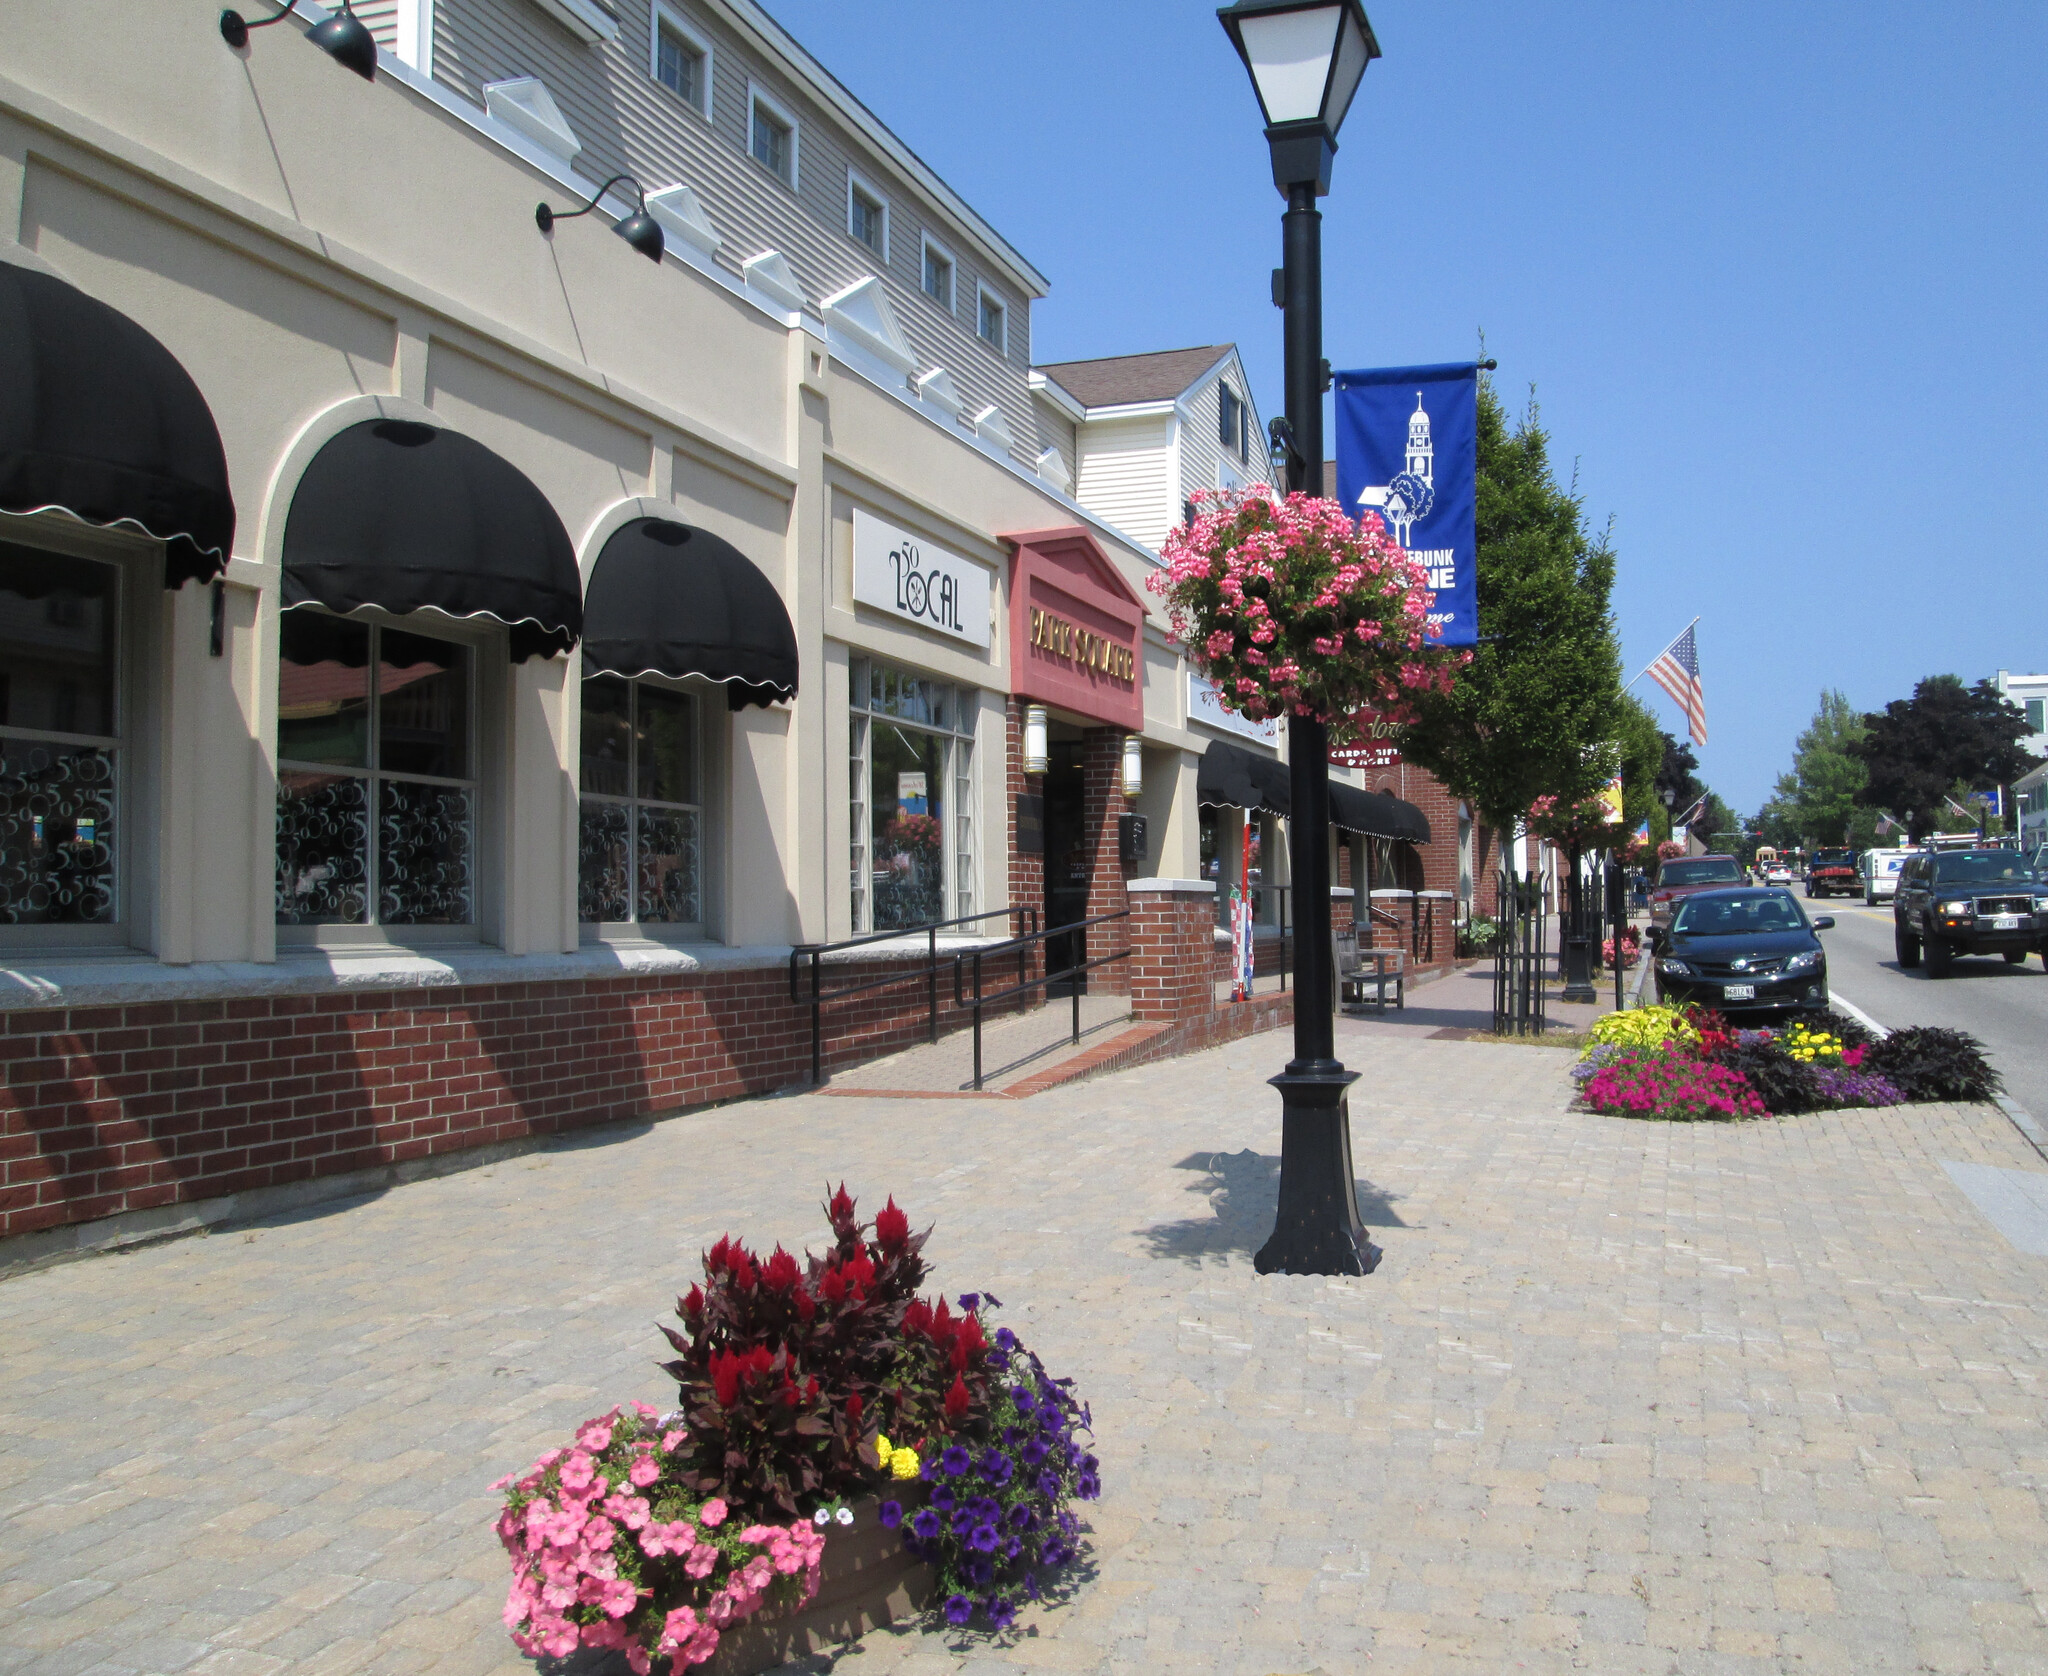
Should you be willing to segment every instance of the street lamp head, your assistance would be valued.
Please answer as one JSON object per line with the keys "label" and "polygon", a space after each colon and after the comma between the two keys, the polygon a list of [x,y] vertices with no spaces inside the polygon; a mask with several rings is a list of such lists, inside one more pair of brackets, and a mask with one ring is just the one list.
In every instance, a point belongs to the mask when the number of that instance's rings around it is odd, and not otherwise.
{"label": "street lamp head", "polygon": [[1676,797],[1676,789],[1668,785],[1661,788],[1659,793],[1662,801],[1667,810],[1674,808]]}
{"label": "street lamp head", "polygon": [[1312,182],[1325,193],[1337,136],[1368,63],[1382,54],[1360,0],[1239,0],[1217,13],[1249,73],[1266,120],[1277,185],[1284,194],[1289,186]]}

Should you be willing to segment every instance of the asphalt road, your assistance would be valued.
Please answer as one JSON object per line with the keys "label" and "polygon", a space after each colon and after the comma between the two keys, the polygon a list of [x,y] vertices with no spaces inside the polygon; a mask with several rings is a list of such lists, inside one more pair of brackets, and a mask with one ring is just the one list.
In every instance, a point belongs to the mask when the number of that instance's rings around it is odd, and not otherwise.
{"label": "asphalt road", "polygon": [[1856,1006],[1887,1028],[1931,1024],[1966,1030],[1983,1042],[1990,1058],[2005,1077],[2008,1094],[2038,1119],[2048,1122],[2048,974],[2039,955],[2030,955],[2023,966],[2010,966],[1998,957],[1957,959],[1949,977],[1933,981],[1922,971],[1901,971],[1894,956],[1891,905],[1865,908],[1859,897],[1804,902],[1808,915],[1832,914],[1838,923],[1821,935],[1827,951],[1831,994]]}

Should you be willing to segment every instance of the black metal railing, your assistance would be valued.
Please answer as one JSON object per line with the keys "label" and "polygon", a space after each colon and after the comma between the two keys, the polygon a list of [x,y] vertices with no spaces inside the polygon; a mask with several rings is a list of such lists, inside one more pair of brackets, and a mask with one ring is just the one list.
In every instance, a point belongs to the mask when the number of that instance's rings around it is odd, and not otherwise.
{"label": "black metal railing", "polygon": [[[1064,980],[1071,980],[1072,1015],[1071,1038],[1076,1045],[1080,1039],[1081,977],[1091,971],[1130,957],[1131,949],[1079,961],[1058,971],[1047,970],[1036,978],[1028,977],[1028,950],[1035,946],[1048,946],[1051,938],[1081,933],[1094,926],[1131,917],[1128,909],[1041,930],[1027,931],[1009,942],[954,955],[956,1007],[973,1010],[973,1088],[980,1092],[983,1082],[983,1010]],[[992,994],[983,993],[983,961],[1003,958],[1014,950],[1019,957],[1019,982]],[[1085,936],[1077,946],[1085,951]]]}
{"label": "black metal railing", "polygon": [[1514,879],[1503,873],[1500,882],[1500,927],[1496,948],[1493,1023],[1495,1033],[1541,1036],[1546,1028],[1546,977],[1545,922],[1540,881],[1532,879]]}
{"label": "black metal railing", "polygon": [[[928,988],[929,1041],[938,1042],[938,975],[941,962],[936,938],[940,931],[997,918],[1015,917],[1019,934],[1029,933],[1038,925],[1039,910],[1014,907],[875,933],[830,943],[793,946],[789,958],[790,998],[793,1004],[810,1006],[812,1084],[823,1084],[822,1011],[829,1004],[890,987],[923,980]],[[828,990],[822,985],[824,957],[859,948],[923,935],[928,942],[924,966]],[[808,966],[809,992],[803,993],[802,974]],[[1019,976],[1026,971],[1020,954]],[[958,955],[949,951],[947,958],[957,962]],[[977,1053],[979,1021],[977,1014]]]}

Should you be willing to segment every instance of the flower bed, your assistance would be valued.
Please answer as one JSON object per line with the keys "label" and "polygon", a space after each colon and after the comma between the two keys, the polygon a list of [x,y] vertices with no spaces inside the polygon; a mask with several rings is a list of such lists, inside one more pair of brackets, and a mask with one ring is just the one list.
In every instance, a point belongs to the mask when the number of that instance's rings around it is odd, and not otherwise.
{"label": "flower bed", "polygon": [[[617,1649],[639,1673],[665,1658],[673,1672],[711,1660],[728,1643],[718,1669],[763,1668],[810,1649],[798,1633],[734,1635],[750,1619],[804,1624],[803,1635],[855,1634],[903,1609],[902,1579],[915,1564],[934,1568],[945,1624],[1003,1633],[1077,1553],[1081,1527],[1070,1503],[1099,1495],[1098,1462],[1082,1445],[1092,1417],[1006,1327],[987,1338],[982,1320],[994,1297],[922,1298],[924,1242],[892,1200],[868,1230],[842,1187],[826,1206],[835,1242],[823,1257],[797,1259],[779,1247],[764,1260],[727,1237],[704,1255],[704,1280],[677,1303],[684,1330],[663,1329],[678,1357],[662,1365],[678,1382],[679,1408],[668,1416],[640,1402],[588,1421],[523,1475],[498,1481],[508,1498],[496,1526],[514,1571],[504,1618],[522,1652],[558,1659],[584,1647]],[[859,1559],[837,1566],[827,1544],[862,1543]],[[850,1581],[817,1597],[836,1570]]]}
{"label": "flower bed", "polygon": [[1609,1114],[1680,1120],[1723,1120],[1851,1107],[1886,1107],[1914,1101],[1985,1101],[2002,1085],[1975,1039],[1961,1032],[1929,1028],[1906,1029],[1875,1039],[1853,1021],[1830,1011],[1794,1014],[1776,1029],[1737,1029],[1712,1010],[1656,1005],[1607,1015],[1596,1022],[1573,1074],[1587,1108]]}

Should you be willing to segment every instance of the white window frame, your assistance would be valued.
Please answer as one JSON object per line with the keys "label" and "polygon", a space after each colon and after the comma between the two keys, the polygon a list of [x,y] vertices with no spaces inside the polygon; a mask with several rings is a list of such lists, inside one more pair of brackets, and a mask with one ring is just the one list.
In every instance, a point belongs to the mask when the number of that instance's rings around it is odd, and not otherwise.
{"label": "white window frame", "polygon": [[[1008,352],[1008,300],[977,278],[976,284],[975,333],[978,340],[992,348],[1007,359]],[[992,339],[983,331],[984,312],[987,305],[991,303],[996,307],[1001,325],[999,337]]]}
{"label": "white window frame", "polygon": [[[589,791],[580,784],[581,712],[582,684],[578,685],[577,747],[579,754],[579,827],[577,905],[580,940],[591,942],[652,942],[699,943],[713,940],[711,929],[716,896],[715,833],[711,795],[718,780],[711,757],[714,733],[710,720],[714,705],[723,710],[724,688],[712,683],[652,674],[622,678],[632,690],[636,717],[639,689],[654,688],[679,693],[693,701],[695,783],[692,802],[672,804],[634,794],[623,796]],[[581,918],[580,806],[585,799],[622,804],[635,813],[640,807],[693,810],[698,818],[698,919],[694,921],[646,921],[638,916],[638,819],[633,823],[632,917],[623,921],[594,921]]]}
{"label": "white window frame", "polygon": [[[920,239],[919,274],[919,293],[943,307],[949,317],[955,313],[958,290],[958,264],[951,250],[926,232]],[[943,298],[936,296],[924,287],[927,260],[934,254],[946,265],[946,294]]]}
{"label": "white window frame", "polygon": [[[849,238],[876,257],[885,268],[890,261],[890,207],[888,197],[867,178],[849,165],[847,173],[846,228]],[[866,200],[878,208],[880,216],[880,245],[878,250],[861,238],[855,230],[854,213],[857,198]]]}
{"label": "white window frame", "polygon": [[[342,614],[314,604],[291,608],[378,630],[418,635],[464,646],[469,650],[468,778],[404,774],[377,764],[380,739],[376,699],[370,698],[370,762],[362,769],[303,763],[283,756],[275,730],[272,736],[279,781],[288,770],[333,773],[362,779],[373,789],[389,778],[420,784],[464,786],[472,790],[470,921],[466,924],[395,924],[374,918],[377,875],[373,868],[366,878],[366,921],[356,924],[274,922],[278,947],[351,947],[396,948],[486,943],[489,920],[495,919],[497,852],[490,830],[505,792],[504,766],[489,735],[487,707],[500,696],[485,659],[493,648],[503,655],[503,635],[430,609],[411,613],[394,613],[367,606]],[[378,856],[377,833],[371,832],[370,856]],[[277,854],[273,840],[270,862],[274,881]]]}
{"label": "white window frame", "polygon": [[[708,121],[712,112],[715,69],[712,43],[672,8],[655,0],[652,10],[648,72],[651,78],[678,102]],[[661,41],[664,28],[680,37],[700,56],[702,68],[701,103],[693,103],[662,80],[660,72]]]}
{"label": "white window frame", "polygon": [[0,959],[23,959],[81,949],[154,947],[158,918],[155,910],[156,844],[161,813],[155,732],[159,719],[154,698],[163,681],[156,649],[161,645],[165,590],[157,544],[113,531],[23,519],[0,534],[9,543],[39,552],[107,565],[116,573],[113,710],[117,731],[110,735],[65,734],[46,729],[8,728],[9,737],[79,745],[107,751],[113,760],[113,913],[105,921],[0,925]]}
{"label": "white window frame", "polygon": [[[872,731],[877,721],[944,740],[944,793],[955,800],[946,813],[942,852],[942,919],[961,918],[976,912],[981,851],[979,847],[979,727],[981,690],[970,683],[955,682],[885,656],[857,652],[849,666],[848,742],[850,847],[849,906],[854,935],[876,931],[873,921],[872,857],[873,841]],[[901,720],[870,710],[870,669],[878,663],[948,689],[951,722],[945,728]]]}
{"label": "white window frame", "polygon": [[[1217,384],[1218,398],[1218,423],[1217,428],[1219,445],[1234,459],[1241,462],[1246,460],[1248,452],[1248,417],[1244,396],[1225,379],[1219,379]],[[1237,407],[1237,420],[1234,437],[1226,440],[1221,433],[1226,399]]]}
{"label": "white window frame", "polygon": [[[800,174],[800,130],[795,116],[774,97],[750,82],[745,150],[751,161],[795,193],[799,188]],[[786,177],[778,173],[758,156],[754,148],[756,112],[764,109],[774,121],[785,129],[788,143],[788,173]]]}

